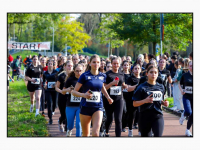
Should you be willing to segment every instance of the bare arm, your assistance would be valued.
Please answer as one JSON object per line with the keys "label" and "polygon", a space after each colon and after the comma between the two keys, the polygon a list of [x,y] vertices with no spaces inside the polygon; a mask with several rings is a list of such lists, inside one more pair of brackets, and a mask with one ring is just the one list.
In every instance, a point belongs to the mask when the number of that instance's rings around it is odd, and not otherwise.
{"label": "bare arm", "polygon": [[56,83],[55,89],[57,92],[62,94],[62,90],[60,88],[60,82],[58,80]]}
{"label": "bare arm", "polygon": [[137,84],[133,86],[130,86],[129,84],[127,91],[129,92],[134,91],[137,86]]}
{"label": "bare arm", "polygon": [[180,90],[182,95],[186,94],[185,93],[181,87],[180,83],[179,81],[178,86]]}
{"label": "bare arm", "polygon": [[107,99],[110,105],[111,104],[113,103],[113,100],[112,100],[107,92],[107,91],[104,85],[103,84],[102,90],[101,90],[103,94]]}
{"label": "bare arm", "polygon": [[82,86],[82,84],[78,82],[77,82],[75,86],[74,90],[71,91],[71,93],[73,96],[86,98],[87,99],[91,99],[91,98],[93,94],[91,94],[90,95],[89,90],[85,93],[78,92],[79,90]]}
{"label": "bare arm", "polygon": [[172,81],[171,76],[168,77],[168,81],[171,85]]}

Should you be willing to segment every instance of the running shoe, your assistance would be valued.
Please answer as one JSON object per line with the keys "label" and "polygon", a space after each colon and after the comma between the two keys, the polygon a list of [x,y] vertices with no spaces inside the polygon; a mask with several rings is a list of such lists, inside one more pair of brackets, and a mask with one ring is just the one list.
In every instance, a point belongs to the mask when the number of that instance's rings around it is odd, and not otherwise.
{"label": "running shoe", "polygon": [[105,134],[105,137],[109,137],[109,134]]}
{"label": "running shoe", "polygon": [[103,137],[104,136],[104,132],[100,132],[99,135],[99,137]]}
{"label": "running shoe", "polygon": [[52,115],[56,114],[54,113],[56,112],[52,112]]}
{"label": "running shoe", "polygon": [[30,109],[30,112],[33,112],[33,107],[31,105]]}
{"label": "running shoe", "polygon": [[60,132],[64,132],[64,129],[63,124],[60,124],[58,119],[58,125]]}
{"label": "running shoe", "polygon": [[70,137],[72,133],[72,130],[67,130],[66,137]]}
{"label": "running shoe", "polygon": [[124,129],[123,127],[122,132],[127,132],[125,128]]}
{"label": "running shoe", "polygon": [[186,129],[186,133],[185,131],[186,136],[191,137],[192,137],[192,135],[190,131],[191,130]]}
{"label": "running shoe", "polygon": [[133,130],[129,130],[128,128],[128,137],[133,137]]}
{"label": "running shoe", "polygon": [[51,120],[50,118],[49,121],[48,125],[51,125],[53,122],[52,118]]}
{"label": "running shoe", "polygon": [[36,117],[40,115],[39,113],[36,113],[35,116]]}
{"label": "running shoe", "polygon": [[44,111],[43,113],[42,111],[42,116],[45,117]]}
{"label": "running shoe", "polygon": [[181,114],[181,118],[179,120],[180,125],[182,125],[185,119],[184,112]]}
{"label": "running shoe", "polygon": [[138,132],[138,135],[141,136],[141,132]]}

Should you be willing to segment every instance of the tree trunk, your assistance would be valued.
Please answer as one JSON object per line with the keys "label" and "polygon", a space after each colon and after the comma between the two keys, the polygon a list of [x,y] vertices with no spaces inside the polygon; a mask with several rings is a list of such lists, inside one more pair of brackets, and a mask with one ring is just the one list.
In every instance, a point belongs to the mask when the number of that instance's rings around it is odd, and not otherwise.
{"label": "tree trunk", "polygon": [[137,45],[133,45],[133,59],[135,62],[136,58],[136,51]]}
{"label": "tree trunk", "polygon": [[148,44],[149,54],[152,54],[153,53],[153,49],[152,42],[149,42]]}
{"label": "tree trunk", "polygon": [[153,55],[155,55],[156,49],[156,42],[153,42]]}
{"label": "tree trunk", "polygon": [[119,49],[117,48],[115,48],[115,55],[118,56],[119,56]]}

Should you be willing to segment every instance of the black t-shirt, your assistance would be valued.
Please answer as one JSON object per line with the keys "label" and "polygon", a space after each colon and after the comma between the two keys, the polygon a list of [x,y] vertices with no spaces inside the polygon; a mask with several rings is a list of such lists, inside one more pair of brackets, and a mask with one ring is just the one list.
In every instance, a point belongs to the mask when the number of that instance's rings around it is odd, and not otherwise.
{"label": "black t-shirt", "polygon": [[165,85],[166,87],[167,85],[167,81],[169,80],[167,80],[170,75],[171,77],[170,71],[166,69],[161,70],[163,71],[159,70],[159,74],[160,73]]}
{"label": "black t-shirt", "polygon": [[35,67],[32,65],[30,65],[27,69],[26,74],[25,72],[26,76],[27,76],[31,78],[31,79],[35,79],[33,78],[37,79],[37,82],[35,83],[31,83],[31,81],[28,81],[29,86],[30,85],[37,86],[41,85],[41,82],[40,75],[44,74],[43,73],[43,69],[41,65],[39,65],[36,67]]}
{"label": "black t-shirt", "polygon": [[192,98],[193,96],[193,77],[190,73],[188,70],[188,72],[183,74],[181,78],[180,83],[183,87],[184,90],[185,88],[185,94],[182,96]]}
{"label": "black t-shirt", "polygon": [[[79,106],[81,101],[82,97],[76,97],[70,94],[69,95],[67,99],[67,105],[65,106]],[[71,76],[73,77],[69,77],[65,83],[64,87],[67,88],[71,86],[71,84],[74,88],[78,80],[75,76]],[[78,91],[81,91],[81,87],[80,90]]]}
{"label": "black t-shirt", "polygon": [[60,89],[62,90],[64,86],[66,75],[64,72],[62,73],[58,76],[57,81],[61,82],[60,83]]}
{"label": "black t-shirt", "polygon": [[57,72],[58,71],[54,70],[53,71],[50,75],[48,71],[45,71],[43,75],[43,87],[46,81],[47,83],[47,87],[46,91],[55,91],[56,77]]}
{"label": "black t-shirt", "polygon": [[126,82],[125,81],[124,72],[123,74],[120,70],[118,73],[114,73],[111,69],[110,71],[106,72],[106,76],[107,76],[106,80],[106,84],[108,84],[114,80],[116,76],[117,77],[119,78],[119,82],[117,86],[113,85],[115,86],[111,86],[108,90],[108,93],[110,96],[114,101],[119,100],[123,100],[122,85],[122,83]]}
{"label": "black t-shirt", "polygon": [[[134,74],[131,74],[131,75],[128,80],[128,83],[126,84],[133,86],[138,84],[140,80],[140,78],[135,77]],[[135,91],[130,91],[132,92],[128,92],[129,99],[131,99],[132,95],[133,97],[133,92]]]}
{"label": "black t-shirt", "polygon": [[136,101],[140,101],[143,100],[149,96],[149,95],[153,94],[154,102],[152,103],[146,103],[140,106],[140,112],[144,112],[148,110],[156,110],[157,113],[162,114],[161,105],[161,101],[164,100],[165,89],[163,85],[158,83],[157,81],[155,85],[148,84],[150,83],[147,82],[145,82],[138,86],[138,87],[134,92],[132,99],[132,100]]}

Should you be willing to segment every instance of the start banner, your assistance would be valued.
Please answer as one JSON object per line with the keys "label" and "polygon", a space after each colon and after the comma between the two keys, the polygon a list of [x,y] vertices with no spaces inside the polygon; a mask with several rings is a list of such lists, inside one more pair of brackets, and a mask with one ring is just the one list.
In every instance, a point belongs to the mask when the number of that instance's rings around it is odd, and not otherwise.
{"label": "start banner", "polygon": [[50,46],[51,42],[15,42],[11,41],[13,42],[8,42],[8,49],[24,50],[50,50]]}

